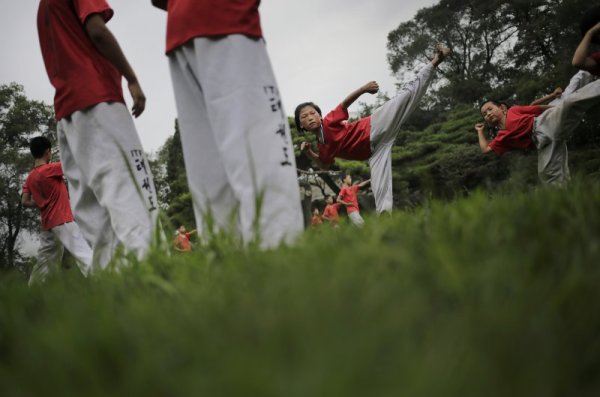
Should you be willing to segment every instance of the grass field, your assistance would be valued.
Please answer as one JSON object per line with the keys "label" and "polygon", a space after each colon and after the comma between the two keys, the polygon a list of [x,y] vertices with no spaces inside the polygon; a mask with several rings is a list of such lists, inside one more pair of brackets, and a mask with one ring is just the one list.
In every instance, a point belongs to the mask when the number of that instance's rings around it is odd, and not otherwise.
{"label": "grass field", "polygon": [[148,261],[86,280],[71,271],[30,289],[16,273],[0,277],[0,396],[284,396],[288,397],[313,396],[600,396],[600,185],[578,181],[566,190],[538,190],[490,197],[480,193],[453,203],[432,203],[412,213],[396,213],[393,217],[367,218],[368,225],[362,231],[347,227],[336,230],[325,228],[308,232],[296,246],[271,252],[241,251],[216,241],[210,248],[191,256],[154,254]]}

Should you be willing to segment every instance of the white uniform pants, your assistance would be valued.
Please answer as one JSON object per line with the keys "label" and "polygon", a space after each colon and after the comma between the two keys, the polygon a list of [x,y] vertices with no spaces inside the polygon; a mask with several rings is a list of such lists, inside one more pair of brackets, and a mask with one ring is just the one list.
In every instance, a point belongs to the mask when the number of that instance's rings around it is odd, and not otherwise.
{"label": "white uniform pants", "polygon": [[586,111],[600,103],[600,80],[597,80],[578,89],[562,99],[558,106],[548,109],[535,119],[532,137],[538,151],[538,175],[543,184],[562,185],[568,181],[570,177],[568,163],[568,154],[566,142],[573,131],[580,123]]}
{"label": "white uniform pants", "polygon": [[84,276],[89,275],[92,269],[92,250],[84,238],[76,222],[70,222],[55,227],[47,231],[41,231],[40,236],[40,246],[38,252],[38,260],[32,271],[29,281],[30,285],[34,283],[43,281],[49,273],[53,271],[59,267],[63,258],[64,248],[71,253],[75,259],[78,267]]}
{"label": "white uniform pants", "polygon": [[381,213],[386,211],[391,212],[393,207],[392,173],[391,166],[392,158],[391,154],[393,145],[402,125],[418,106],[420,101],[431,83],[435,68],[430,62],[420,70],[415,79],[404,87],[396,97],[386,102],[371,115],[371,148],[372,154],[369,160],[371,172],[371,185],[375,200],[377,213]]}
{"label": "white uniform pants", "polygon": [[118,246],[122,245],[127,253],[134,253],[140,260],[149,250],[158,211],[157,197],[151,172],[132,118],[124,104],[120,103],[101,103],[90,108],[73,113],[70,117],[60,120],[58,124],[58,139],[63,171],[69,183],[71,203],[75,217],[84,236],[92,246],[95,264],[103,268],[107,266]]}
{"label": "white uniform pants", "polygon": [[259,240],[263,248],[272,247],[283,241],[291,242],[303,229],[303,222],[294,153],[287,118],[284,112],[275,79],[263,40],[254,40],[242,35],[231,35],[219,39],[197,38],[174,51],[169,58],[189,187],[193,198],[196,221],[201,234],[206,236],[213,229],[238,234],[247,242]]}
{"label": "white uniform pants", "polygon": [[353,212],[348,214],[349,219],[353,226],[360,227],[364,226],[365,222],[364,220],[358,211]]}

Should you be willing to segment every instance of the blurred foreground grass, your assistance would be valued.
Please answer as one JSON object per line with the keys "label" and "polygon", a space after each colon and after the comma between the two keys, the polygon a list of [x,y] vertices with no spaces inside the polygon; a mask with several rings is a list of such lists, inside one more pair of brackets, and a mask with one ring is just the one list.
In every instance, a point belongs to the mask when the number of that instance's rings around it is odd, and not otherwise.
{"label": "blurred foreground grass", "polygon": [[311,231],[296,246],[267,253],[232,249],[216,241],[210,249],[187,256],[168,257],[159,253],[116,274],[107,272],[93,279],[81,279],[73,270],[31,289],[15,274],[0,277],[0,396],[264,396],[599,396],[600,388],[600,186],[578,182],[566,190],[544,190],[488,197],[480,193],[450,204],[434,203],[413,213],[396,213],[393,217],[369,218],[363,231],[349,227]]}

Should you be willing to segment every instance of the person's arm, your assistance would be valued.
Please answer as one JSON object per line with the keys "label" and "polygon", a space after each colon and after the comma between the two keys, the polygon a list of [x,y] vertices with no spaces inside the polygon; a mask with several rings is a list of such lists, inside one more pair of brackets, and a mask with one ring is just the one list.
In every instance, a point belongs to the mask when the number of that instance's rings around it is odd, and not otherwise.
{"label": "person's arm", "polygon": [[491,146],[490,148],[489,143],[485,135],[485,126],[483,123],[479,123],[475,125],[475,128],[478,134],[479,144],[482,153],[486,154],[492,151]]}
{"label": "person's arm", "polygon": [[317,153],[312,150],[311,143],[306,141],[304,141],[303,143],[302,141],[300,148],[302,152],[303,152],[316,163],[319,167],[320,168],[324,170],[328,170],[330,166],[330,165],[323,163],[320,159]]}
{"label": "person's arm", "polygon": [[365,93],[376,94],[379,90],[378,84],[374,81],[370,81],[362,86],[351,93],[342,101],[341,105],[343,109],[347,110],[361,95]]}
{"label": "person's arm", "polygon": [[540,106],[546,104],[562,95],[563,91],[561,87],[557,87],[553,92],[549,94],[530,103],[530,106]]}
{"label": "person's arm", "polygon": [[599,66],[597,61],[592,58],[587,56],[588,50],[594,36],[600,32],[600,22],[588,30],[582,39],[575,52],[572,61],[572,65],[577,68],[582,70],[591,71],[595,71]]}
{"label": "person's arm", "polygon": [[167,10],[168,0],[151,0],[153,6],[154,6],[161,9],[166,11]]}
{"label": "person's arm", "polygon": [[362,188],[367,185],[371,182],[370,179],[365,181],[364,181],[358,184],[359,188]]}
{"label": "person's arm", "polygon": [[108,59],[126,79],[128,83],[128,87],[133,100],[132,113],[136,118],[144,111],[146,98],[139,83],[136,75],[122,51],[116,39],[107,27],[102,17],[98,14],[93,14],[85,21],[85,28],[87,33],[94,45],[102,55]]}
{"label": "person's arm", "polygon": [[22,192],[21,202],[23,206],[23,207],[30,208],[37,208],[37,205],[33,199],[31,193],[27,192]]}

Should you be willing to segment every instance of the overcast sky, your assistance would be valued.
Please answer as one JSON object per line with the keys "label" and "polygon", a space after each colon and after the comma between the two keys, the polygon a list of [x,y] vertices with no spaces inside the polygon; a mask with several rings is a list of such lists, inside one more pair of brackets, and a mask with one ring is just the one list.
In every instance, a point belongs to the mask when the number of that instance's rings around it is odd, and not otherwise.
{"label": "overcast sky", "polygon": [[[386,48],[387,34],[401,23],[412,18],[418,9],[434,4],[438,0],[263,0],[260,8],[264,35],[287,113],[291,115],[296,104],[308,100],[316,101],[325,112],[334,107],[350,92],[367,81],[377,80],[382,91],[393,93],[395,80],[386,61]],[[156,151],[172,133],[176,113],[167,62],[164,52],[166,14],[150,5],[150,0],[108,0],[116,14],[108,25],[116,36],[136,72],[148,99],[146,110],[136,122],[145,150]],[[14,81],[24,85],[27,97],[52,104],[54,92],[48,81],[39,49],[36,26],[37,0],[0,0],[0,55],[0,85]],[[366,103],[372,98],[362,97]],[[131,102],[126,91],[126,102]]]}

